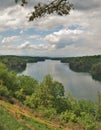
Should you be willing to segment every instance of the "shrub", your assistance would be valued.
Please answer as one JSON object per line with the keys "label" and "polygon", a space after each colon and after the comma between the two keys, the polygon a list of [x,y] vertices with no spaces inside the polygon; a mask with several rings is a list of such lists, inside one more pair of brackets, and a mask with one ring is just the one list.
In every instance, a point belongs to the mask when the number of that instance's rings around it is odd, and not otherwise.
{"label": "shrub", "polygon": [[55,109],[54,108],[50,108],[40,107],[39,110],[40,114],[44,117],[49,118],[53,118],[57,113]]}
{"label": "shrub", "polygon": [[81,115],[82,116],[78,118],[78,122],[84,126],[85,130],[91,130],[95,128],[96,127],[96,123],[95,122],[94,117],[91,116],[91,115],[84,112],[82,112]]}
{"label": "shrub", "polygon": [[7,87],[0,85],[0,95],[3,96],[8,97],[9,95],[9,91],[8,91]]}

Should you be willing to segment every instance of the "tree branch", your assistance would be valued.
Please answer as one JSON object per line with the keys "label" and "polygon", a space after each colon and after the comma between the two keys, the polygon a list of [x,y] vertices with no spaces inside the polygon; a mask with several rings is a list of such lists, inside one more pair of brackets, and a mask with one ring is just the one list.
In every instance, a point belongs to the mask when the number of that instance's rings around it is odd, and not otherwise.
{"label": "tree branch", "polygon": [[[35,7],[34,5],[34,10],[32,11],[30,16],[29,17],[29,21],[32,21],[36,19],[37,18],[39,18],[45,16],[47,14],[51,14],[55,13],[62,16],[64,15],[68,15],[71,9],[73,9],[73,5],[68,2],[70,1],[66,0],[54,0],[50,3],[48,4],[44,4],[38,3]],[[22,2],[21,5],[23,6],[28,3],[28,0],[15,0],[16,3],[20,2],[18,1]]]}

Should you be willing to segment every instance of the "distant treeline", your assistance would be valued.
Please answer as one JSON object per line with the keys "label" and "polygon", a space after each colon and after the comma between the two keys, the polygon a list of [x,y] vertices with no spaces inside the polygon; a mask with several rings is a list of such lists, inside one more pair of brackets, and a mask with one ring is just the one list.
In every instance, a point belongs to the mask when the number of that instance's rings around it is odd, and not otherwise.
{"label": "distant treeline", "polygon": [[101,81],[101,55],[96,55],[98,56],[90,56],[76,57],[62,58],[61,62],[65,63],[69,63],[70,70],[71,68],[73,71],[80,72],[89,72],[92,76],[94,79]]}
{"label": "distant treeline", "polygon": [[47,59],[52,60],[59,60],[63,63],[69,63],[70,70],[71,68],[73,71],[80,72],[89,72],[92,76],[92,78],[97,80],[101,81],[101,55],[90,56],[76,57],[53,57],[55,58],[51,57],[39,57],[23,56],[14,56],[10,55],[12,56],[0,56],[0,62],[5,63],[8,68],[8,69],[18,72],[24,71],[26,67],[26,64],[29,63],[34,63],[39,61],[43,61]]}
{"label": "distant treeline", "polygon": [[27,62],[28,63],[32,63],[40,61],[44,61],[45,59],[45,57],[37,57],[23,56],[0,56],[0,62],[4,63],[4,65],[5,63],[8,68],[9,69],[17,72],[21,72],[21,71],[25,70]]}

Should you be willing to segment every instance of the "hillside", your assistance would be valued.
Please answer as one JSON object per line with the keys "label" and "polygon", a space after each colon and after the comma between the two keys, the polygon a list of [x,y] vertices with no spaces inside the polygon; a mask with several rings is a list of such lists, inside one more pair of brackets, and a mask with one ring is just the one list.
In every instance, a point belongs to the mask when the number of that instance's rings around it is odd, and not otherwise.
{"label": "hillside", "polygon": [[36,115],[29,110],[28,109],[28,108],[22,105],[21,107],[20,105],[22,104],[16,103],[18,104],[10,104],[9,102],[2,100],[0,100],[0,130],[60,130],[60,128],[58,128],[59,126],[55,124],[52,124],[51,122],[44,120],[43,120],[39,117],[34,117],[38,115]]}
{"label": "hillside", "polygon": [[[23,105],[19,102],[17,101],[16,103],[12,104],[7,101],[3,99],[4,100],[0,100],[0,130],[85,130],[85,129],[85,128],[78,124],[74,125],[73,124],[69,124],[67,128],[67,126],[64,128],[61,127],[55,123],[53,123],[47,120],[41,118],[37,113],[33,113],[30,109]],[[87,130],[100,130],[100,126],[101,124],[100,124],[96,127],[98,128],[90,129],[86,129]]]}

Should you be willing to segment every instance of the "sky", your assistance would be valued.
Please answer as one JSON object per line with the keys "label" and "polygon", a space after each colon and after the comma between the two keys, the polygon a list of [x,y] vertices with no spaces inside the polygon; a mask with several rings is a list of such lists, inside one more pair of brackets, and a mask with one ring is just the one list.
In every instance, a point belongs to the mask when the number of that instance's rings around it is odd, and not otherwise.
{"label": "sky", "polygon": [[28,22],[28,17],[33,9],[33,6],[37,4],[39,2],[47,3],[49,1],[47,0],[30,0],[28,5],[24,6],[26,7],[22,7],[18,4],[15,4],[14,0],[0,0],[0,55],[16,55],[37,56],[41,56],[62,57],[80,56],[89,55],[97,55],[101,54],[101,0],[70,0],[68,1],[74,5],[74,9],[70,12],[70,15],[64,16],[59,16],[55,14],[50,15],[37,19],[36,20],[32,22]]}

